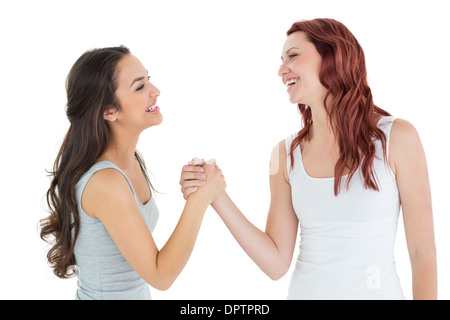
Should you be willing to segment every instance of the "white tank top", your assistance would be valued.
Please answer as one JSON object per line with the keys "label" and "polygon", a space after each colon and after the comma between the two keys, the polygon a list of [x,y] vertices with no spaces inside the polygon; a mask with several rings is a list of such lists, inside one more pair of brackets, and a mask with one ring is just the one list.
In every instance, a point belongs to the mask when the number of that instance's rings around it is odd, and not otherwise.
{"label": "white tank top", "polygon": [[[300,246],[299,255],[292,275],[287,299],[404,299],[403,294],[396,271],[393,252],[400,206],[400,200],[395,175],[384,160],[381,142],[376,140],[376,156],[373,165],[380,191],[364,188],[364,183],[359,169],[355,172],[347,190],[345,182],[347,177],[342,177],[343,183],[338,196],[334,196],[334,178],[316,178],[309,176],[304,168],[299,145],[294,151],[294,167],[289,172],[293,207],[299,220],[300,232]],[[388,152],[390,131],[394,117],[383,117],[377,125],[386,135]],[[297,133],[285,139],[286,149],[289,155],[291,144]],[[287,169],[291,167],[290,157],[287,158]]]}

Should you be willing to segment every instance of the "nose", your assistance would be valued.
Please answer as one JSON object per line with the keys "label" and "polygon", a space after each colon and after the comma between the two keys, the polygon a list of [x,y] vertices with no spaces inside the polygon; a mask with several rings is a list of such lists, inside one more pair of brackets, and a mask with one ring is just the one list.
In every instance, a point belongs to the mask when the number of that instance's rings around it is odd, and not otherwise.
{"label": "nose", "polygon": [[158,88],[151,83],[150,84],[150,96],[151,98],[155,98],[159,96],[160,94],[160,92]]}
{"label": "nose", "polygon": [[281,77],[286,74],[289,73],[289,69],[284,62],[280,65],[280,67],[278,71],[278,75]]}

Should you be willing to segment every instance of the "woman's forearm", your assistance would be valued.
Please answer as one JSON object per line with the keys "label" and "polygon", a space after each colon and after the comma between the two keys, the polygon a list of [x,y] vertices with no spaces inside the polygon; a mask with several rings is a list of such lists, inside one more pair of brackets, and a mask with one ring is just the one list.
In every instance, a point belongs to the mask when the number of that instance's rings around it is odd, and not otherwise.
{"label": "woman's forearm", "polygon": [[183,212],[177,225],[172,234],[166,243],[161,249],[158,254],[156,262],[158,272],[161,273],[159,288],[163,290],[168,289],[184,268],[193,250],[205,212],[209,204],[204,198],[193,195],[186,202]]}
{"label": "woman's forearm", "polygon": [[261,270],[274,280],[278,279],[286,273],[290,264],[290,256],[286,263],[282,263],[287,259],[282,259],[280,252],[272,238],[266,233],[262,231],[251,223],[242,213],[225,191],[218,199],[211,204],[224,222],[236,240],[247,254],[258,266]]}
{"label": "woman's forearm", "polygon": [[206,178],[205,182],[201,188],[187,199],[185,206],[179,221],[172,234],[162,249],[157,252],[156,260],[157,278],[160,282],[162,288],[166,289],[174,282],[186,264],[191,254],[198,235],[201,224],[205,213],[210,203],[216,199],[225,190],[226,184],[224,178],[220,169],[216,166],[214,162],[208,162],[203,167]]}
{"label": "woman's forearm", "polygon": [[169,288],[184,268],[193,250],[205,212],[211,202],[215,200],[225,189],[226,185],[224,178],[220,169],[213,162],[204,164],[203,168],[206,176],[206,179],[198,191],[191,195],[187,200],[180,218],[173,232],[163,247],[159,251],[154,242],[149,246],[150,259],[138,257],[137,260],[141,261],[145,260],[145,265],[141,266],[147,282],[154,287],[161,290],[165,290]]}
{"label": "woman's forearm", "polygon": [[437,299],[437,272],[436,257],[434,253],[430,253],[425,256],[416,257],[411,259],[412,270],[413,290],[413,300],[432,300]]}

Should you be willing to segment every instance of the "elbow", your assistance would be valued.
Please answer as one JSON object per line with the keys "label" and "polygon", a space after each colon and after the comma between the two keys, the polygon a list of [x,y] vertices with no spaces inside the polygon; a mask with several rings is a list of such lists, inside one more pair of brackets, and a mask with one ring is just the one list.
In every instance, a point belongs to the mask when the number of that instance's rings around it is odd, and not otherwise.
{"label": "elbow", "polygon": [[269,276],[271,280],[276,281],[282,278],[286,273],[287,272],[271,272],[273,273],[268,273],[268,277]]}
{"label": "elbow", "polygon": [[154,284],[150,284],[152,287],[160,291],[164,291],[168,290],[171,286],[171,284],[160,284],[156,285]]}
{"label": "elbow", "polygon": [[276,281],[280,279],[287,273],[289,269],[289,265],[285,266],[279,266],[265,273],[269,276],[269,278],[272,280]]}
{"label": "elbow", "polygon": [[160,291],[165,291],[169,289],[172,285],[174,283],[175,279],[170,279],[162,277],[158,277],[157,279],[154,278],[150,279],[146,279],[147,284],[148,284],[155,289],[159,290]]}
{"label": "elbow", "polygon": [[154,282],[156,281],[150,282],[147,281],[148,284],[154,288],[160,291],[165,291],[169,289],[173,283],[173,282],[166,281],[162,281]]}
{"label": "elbow", "polygon": [[280,279],[284,274],[270,273],[272,274],[268,274],[268,276],[269,276],[271,280],[276,281]]}

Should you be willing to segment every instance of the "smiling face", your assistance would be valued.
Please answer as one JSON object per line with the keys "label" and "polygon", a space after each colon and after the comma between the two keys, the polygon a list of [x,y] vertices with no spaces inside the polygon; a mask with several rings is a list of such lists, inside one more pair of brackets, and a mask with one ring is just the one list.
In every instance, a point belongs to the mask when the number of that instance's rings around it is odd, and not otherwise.
{"label": "smiling face", "polygon": [[158,125],[162,122],[163,118],[157,103],[157,98],[161,93],[154,85],[150,83],[147,70],[137,58],[130,53],[121,59],[117,66],[117,85],[116,96],[120,104],[121,108],[120,112],[112,110],[111,112],[105,112],[105,120],[113,121],[117,124],[141,131],[151,126]]}
{"label": "smiling face", "polygon": [[282,78],[283,82],[287,87],[290,103],[298,103],[313,106],[319,104],[323,105],[324,98],[328,90],[321,84],[319,77],[322,63],[322,59],[315,46],[309,39],[305,32],[298,31],[293,33],[288,36],[285,42],[282,53],[282,64],[278,73]]}

